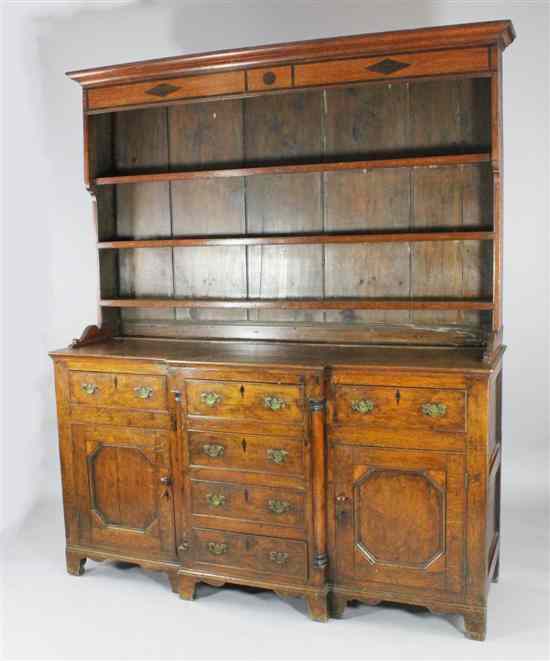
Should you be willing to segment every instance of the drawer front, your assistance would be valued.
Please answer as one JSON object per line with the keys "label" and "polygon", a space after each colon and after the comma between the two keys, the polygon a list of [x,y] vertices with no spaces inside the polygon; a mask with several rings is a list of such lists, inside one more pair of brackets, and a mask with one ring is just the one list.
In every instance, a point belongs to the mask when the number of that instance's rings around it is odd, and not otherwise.
{"label": "drawer front", "polygon": [[304,450],[303,441],[290,439],[242,434],[195,432],[189,432],[188,437],[190,465],[211,468],[229,468],[249,470],[267,473],[304,476]]}
{"label": "drawer front", "polygon": [[193,515],[217,516],[263,523],[304,528],[304,493],[291,490],[287,488],[279,488],[206,481],[191,480],[191,506]]}
{"label": "drawer front", "polygon": [[88,110],[158,103],[188,98],[214,96],[244,92],[245,86],[244,71],[234,71],[225,73],[191,76],[170,79],[93,88],[88,90]]}
{"label": "drawer front", "polygon": [[247,86],[249,91],[259,91],[273,89],[287,88],[292,87],[292,73],[290,65],[282,67],[252,69],[247,72]]}
{"label": "drawer front", "polygon": [[412,429],[457,432],[465,432],[465,418],[466,396],[464,391],[426,388],[406,388],[371,386],[336,386],[336,395],[334,420],[337,425],[363,425],[367,427],[386,429]]}
{"label": "drawer front", "polygon": [[251,572],[296,578],[305,581],[307,577],[307,547],[305,542],[275,538],[202,529],[193,529],[193,537],[194,557],[196,562],[222,566]]}
{"label": "drawer front", "polygon": [[166,383],[165,377],[149,375],[119,374],[112,374],[74,371],[70,373],[70,392],[72,401],[95,406],[110,406],[134,409],[166,410],[167,406]]}
{"label": "drawer front", "polygon": [[253,419],[269,422],[282,422],[286,424],[298,424],[303,422],[304,412],[303,390],[298,386],[250,383],[202,381],[186,381],[187,411],[189,416],[202,416],[215,418]]}
{"label": "drawer front", "polygon": [[295,65],[295,87],[304,86],[378,79],[412,77],[439,74],[483,71],[489,69],[489,57],[487,48],[471,48],[385,56],[381,56]]}

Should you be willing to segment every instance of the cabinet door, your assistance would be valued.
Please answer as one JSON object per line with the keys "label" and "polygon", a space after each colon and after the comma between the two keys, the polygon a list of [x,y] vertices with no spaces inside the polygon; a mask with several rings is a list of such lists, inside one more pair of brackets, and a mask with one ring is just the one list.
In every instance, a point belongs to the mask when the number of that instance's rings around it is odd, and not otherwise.
{"label": "cabinet door", "polygon": [[78,503],[80,543],[84,545],[115,547],[120,549],[166,556],[174,556],[173,504],[170,483],[169,441],[171,436],[168,432],[101,426],[96,427],[74,424],[72,430]]}
{"label": "cabinet door", "polygon": [[464,572],[464,456],[454,453],[432,452],[338,446],[335,451],[335,521],[336,578],[342,582],[382,584],[394,587],[422,588],[457,593],[463,590]]}

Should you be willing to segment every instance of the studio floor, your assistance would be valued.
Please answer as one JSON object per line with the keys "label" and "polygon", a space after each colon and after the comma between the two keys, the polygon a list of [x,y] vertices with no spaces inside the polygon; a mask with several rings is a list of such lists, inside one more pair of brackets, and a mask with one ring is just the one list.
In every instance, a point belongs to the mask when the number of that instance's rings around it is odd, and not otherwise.
{"label": "studio floor", "polygon": [[309,622],[302,599],[283,600],[270,592],[235,587],[213,588],[201,584],[196,602],[184,602],[171,592],[166,575],[105,563],[87,562],[85,576],[75,578],[65,573],[63,525],[59,503],[49,502],[34,510],[17,534],[2,539],[4,558],[4,654],[6,659],[240,659],[513,659],[547,659],[549,655],[548,630],[547,528],[536,523],[545,520],[544,513],[524,504],[524,509],[506,512],[500,583],[492,586],[489,605],[488,637],[484,643],[467,640],[462,635],[462,619],[457,616],[435,616],[424,610],[393,605],[348,607],[342,620],[332,620],[325,624]]}

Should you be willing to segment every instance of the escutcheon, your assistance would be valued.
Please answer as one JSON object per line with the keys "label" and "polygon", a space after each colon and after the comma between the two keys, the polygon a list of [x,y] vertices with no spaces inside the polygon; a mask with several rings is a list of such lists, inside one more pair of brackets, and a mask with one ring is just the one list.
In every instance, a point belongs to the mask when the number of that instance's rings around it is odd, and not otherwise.
{"label": "escutcheon", "polygon": [[135,387],[134,392],[135,392],[137,397],[141,399],[149,399],[152,397],[153,393],[153,389],[147,386],[145,386]]}
{"label": "escutcheon", "polygon": [[225,503],[225,496],[222,494],[216,494],[208,493],[206,497],[209,505],[213,507],[220,507],[224,505]]}
{"label": "escutcheon", "polygon": [[279,551],[271,551],[269,555],[270,560],[277,565],[281,566],[285,565],[288,561],[289,556],[288,553]]}
{"label": "escutcheon", "polygon": [[81,383],[81,388],[86,394],[91,395],[95,394],[99,389],[97,385],[92,383]]}
{"label": "escutcheon", "polygon": [[273,463],[280,465],[285,463],[286,459],[288,455],[288,452],[282,449],[278,449],[268,449],[267,454],[268,460]]}
{"label": "escutcheon", "polygon": [[213,555],[219,556],[227,553],[228,549],[228,545],[224,543],[208,542],[208,551]]}
{"label": "escutcheon", "polygon": [[351,406],[352,410],[358,412],[362,414],[367,414],[373,411],[375,406],[372,400],[365,399],[356,400],[352,401],[352,405]]}
{"label": "escutcheon", "polygon": [[264,406],[269,409],[273,411],[278,411],[282,409],[286,405],[285,401],[281,398],[274,395],[264,396]]}
{"label": "escutcheon", "polygon": [[203,444],[202,449],[203,453],[212,458],[223,457],[225,448],[222,444]]}
{"label": "escutcheon", "polygon": [[291,509],[291,505],[289,502],[285,501],[270,499],[267,504],[270,511],[275,514],[283,514],[289,512]]}
{"label": "escutcheon", "polygon": [[445,415],[447,411],[447,406],[443,403],[433,402],[435,403],[426,403],[422,404],[421,408],[423,415],[430,417],[441,417]]}
{"label": "escutcheon", "polygon": [[214,392],[203,392],[200,397],[202,402],[208,406],[213,407],[217,405],[222,399],[221,395]]}

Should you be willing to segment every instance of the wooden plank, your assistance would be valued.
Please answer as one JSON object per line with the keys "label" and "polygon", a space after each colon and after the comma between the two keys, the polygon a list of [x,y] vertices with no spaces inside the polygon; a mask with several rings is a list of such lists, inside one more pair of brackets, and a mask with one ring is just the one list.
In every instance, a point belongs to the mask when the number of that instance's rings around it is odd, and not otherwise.
{"label": "wooden plank", "polygon": [[148,298],[135,298],[102,299],[99,304],[106,307],[143,308],[230,308],[300,310],[348,309],[402,310],[492,310],[494,305],[488,300],[434,299],[410,299],[404,300],[392,299],[294,299],[178,299]]}
{"label": "wooden plank", "polygon": [[[98,177],[94,180],[94,184],[98,186],[117,184],[150,183],[164,181],[181,181],[199,179],[264,176],[278,174],[299,174],[345,170],[381,169],[385,168],[457,165],[490,161],[490,153],[481,153],[447,154],[436,154],[432,155],[373,159],[324,162],[294,163],[248,167],[239,167],[218,169],[206,168],[199,170],[187,170],[160,172],[144,172],[137,174],[122,174]],[[276,97],[265,97],[271,99]]]}
{"label": "wooden plank", "polygon": [[[197,167],[243,163],[242,105],[241,101],[226,101],[169,108],[170,168]],[[242,178],[232,179],[205,179],[170,183],[174,234],[241,234],[245,232],[244,201],[244,183]],[[220,297],[247,297],[245,247],[221,244],[215,247],[193,247],[187,250],[174,250],[175,296]],[[246,319],[246,312],[237,310],[178,310],[175,317],[179,319],[200,319]]]}
{"label": "wooden plank", "polygon": [[[494,239],[494,234],[491,230],[473,231],[441,231],[381,233],[371,232],[356,232],[296,234],[244,235],[230,237],[226,236],[198,236],[170,239],[101,241],[97,245],[99,250],[115,249],[206,246],[232,246],[287,245],[381,243],[415,242],[426,241],[489,241]],[[361,185],[355,186],[351,179],[348,189],[351,196],[356,189],[361,189]],[[391,199],[387,202],[391,204]]]}
{"label": "wooden plank", "polygon": [[[453,73],[485,71],[489,69],[488,48],[472,48],[470,49],[443,50],[427,53],[399,53],[389,58],[383,55],[363,58],[320,62],[295,66],[295,86],[303,86],[367,80],[437,75]],[[389,68],[384,66],[389,59],[391,63]]]}
{"label": "wooden plank", "polygon": [[[259,163],[319,159],[321,155],[321,92],[260,97],[245,100],[245,155],[247,162]],[[256,234],[269,233],[312,232],[322,230],[321,185],[320,174],[300,174],[290,177],[274,175],[252,178],[246,182],[247,231]],[[254,298],[313,297],[323,296],[322,249],[318,246],[252,247],[248,249],[249,296]],[[275,312],[250,312],[248,318],[267,320],[322,320],[322,312],[297,312],[279,309]]]}
{"label": "wooden plank", "polygon": [[245,88],[245,76],[244,71],[231,71],[231,72],[198,76],[191,76],[153,81],[142,82],[93,88],[88,91],[88,107],[91,111],[104,108],[120,107],[141,104],[154,104],[169,100],[199,97],[204,97],[243,92]]}
{"label": "wooden plank", "polygon": [[[326,152],[330,158],[386,156],[402,152],[407,143],[408,89],[406,85],[383,84],[379,85],[335,89],[327,91],[325,104]],[[346,172],[325,173],[325,223],[328,230],[402,231],[408,229],[410,220],[410,174],[407,168]],[[409,244],[401,242],[393,245],[326,246],[325,251],[325,275],[327,296],[406,297],[410,294],[409,277]],[[345,310],[326,314],[327,321],[360,322],[389,322],[408,321],[409,313],[400,311],[364,311]]]}
{"label": "wooden plank", "polygon": [[[115,114],[115,158],[117,170],[126,172],[145,167],[151,169],[166,169],[168,165],[168,154],[166,109],[150,109]],[[116,196],[117,222],[117,233],[119,237],[130,236],[137,239],[168,237],[172,236],[170,209],[169,185],[163,182],[150,186],[141,184],[117,189]],[[119,254],[120,282],[120,296],[173,296],[172,250],[168,248],[126,251]],[[126,318],[148,318],[152,313],[148,310],[125,310],[122,315]],[[165,310],[160,313],[163,318],[174,318],[174,310]]]}

